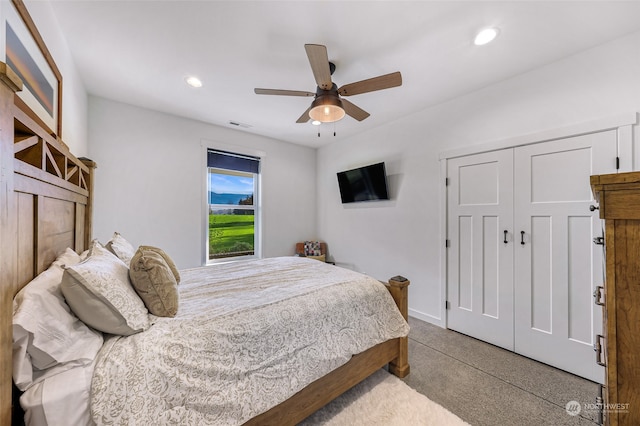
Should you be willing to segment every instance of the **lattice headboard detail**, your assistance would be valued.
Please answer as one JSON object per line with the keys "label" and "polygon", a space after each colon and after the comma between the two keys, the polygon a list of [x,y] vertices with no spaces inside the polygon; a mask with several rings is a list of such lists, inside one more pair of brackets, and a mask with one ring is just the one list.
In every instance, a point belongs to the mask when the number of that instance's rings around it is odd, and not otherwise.
{"label": "lattice headboard detail", "polygon": [[[21,162],[14,162],[17,173],[33,174],[34,170],[28,171],[22,163],[27,164],[85,191],[89,191],[89,180],[90,170],[85,164],[70,153],[68,147],[45,132],[38,134],[34,129],[35,122],[22,111],[14,106],[14,157]],[[61,182],[57,183],[67,187]]]}

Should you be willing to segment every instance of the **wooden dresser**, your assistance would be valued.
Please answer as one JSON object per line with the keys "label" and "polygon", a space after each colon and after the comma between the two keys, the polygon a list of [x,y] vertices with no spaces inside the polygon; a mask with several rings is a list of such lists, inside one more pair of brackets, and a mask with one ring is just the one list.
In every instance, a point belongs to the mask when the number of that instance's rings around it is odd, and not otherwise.
{"label": "wooden dresser", "polygon": [[600,217],[605,220],[606,277],[603,291],[599,287],[594,294],[597,303],[604,306],[604,336],[598,336],[595,347],[597,361],[604,364],[606,372],[602,411],[605,425],[640,425],[640,172],[591,176],[591,185],[594,196],[599,205]]}

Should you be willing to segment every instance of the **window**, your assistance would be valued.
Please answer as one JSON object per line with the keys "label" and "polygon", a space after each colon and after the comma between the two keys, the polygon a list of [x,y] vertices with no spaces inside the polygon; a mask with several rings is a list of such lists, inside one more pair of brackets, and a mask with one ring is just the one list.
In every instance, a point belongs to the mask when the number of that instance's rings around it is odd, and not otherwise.
{"label": "window", "polygon": [[208,214],[207,261],[214,261],[222,259],[257,256],[259,244],[259,238],[257,214],[258,208],[259,178],[260,158],[209,149],[207,153],[207,184]]}

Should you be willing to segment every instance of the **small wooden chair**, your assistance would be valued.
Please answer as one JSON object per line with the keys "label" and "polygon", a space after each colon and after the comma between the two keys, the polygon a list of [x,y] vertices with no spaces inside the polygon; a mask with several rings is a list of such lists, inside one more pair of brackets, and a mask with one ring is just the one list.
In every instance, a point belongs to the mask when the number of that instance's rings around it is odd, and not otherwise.
{"label": "small wooden chair", "polygon": [[[305,242],[297,242],[295,248],[295,255],[297,256],[310,257],[305,252]],[[327,244],[324,242],[320,242],[320,257],[324,257],[324,261],[328,260],[327,259]],[[319,259],[317,260],[321,260],[323,259]]]}

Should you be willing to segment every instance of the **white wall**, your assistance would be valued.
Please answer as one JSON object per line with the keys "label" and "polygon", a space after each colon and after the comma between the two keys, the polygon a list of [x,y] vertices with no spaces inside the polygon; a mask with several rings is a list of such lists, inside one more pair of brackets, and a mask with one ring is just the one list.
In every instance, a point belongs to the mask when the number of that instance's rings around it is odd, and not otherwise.
{"label": "white wall", "polygon": [[[338,141],[318,150],[318,236],[328,242],[336,261],[384,280],[400,273],[411,280],[409,303],[411,315],[444,326],[443,293],[445,289],[441,255],[444,243],[441,232],[445,223],[441,211],[444,180],[440,173],[439,153],[456,148],[477,145],[593,120],[624,112],[640,111],[640,33],[631,35],[410,116],[353,138]],[[392,201],[343,207],[340,201],[336,177],[337,171],[385,160],[391,188]],[[635,148],[634,168],[638,169],[640,149]]]}
{"label": "white wall", "polygon": [[49,2],[27,0],[25,3],[29,12],[44,40],[62,76],[63,87],[62,94],[62,139],[69,147],[71,152],[77,157],[86,156],[88,151],[88,132],[87,128],[88,118],[88,98],[84,84],[79,75],[67,44],[61,32]]}
{"label": "white wall", "polygon": [[225,148],[236,147],[240,150],[256,150],[266,153],[261,166],[263,209],[262,215],[263,257],[269,257],[293,254],[295,242],[315,238],[316,206],[316,150],[238,131],[136,107],[91,96],[89,100],[89,157],[98,163],[95,181],[94,237],[106,243],[114,231],[118,231],[134,245],[148,244],[163,248],[174,260],[179,268],[198,267],[205,255],[202,240],[205,196],[203,159],[204,154],[203,143],[215,148],[221,143]]}

